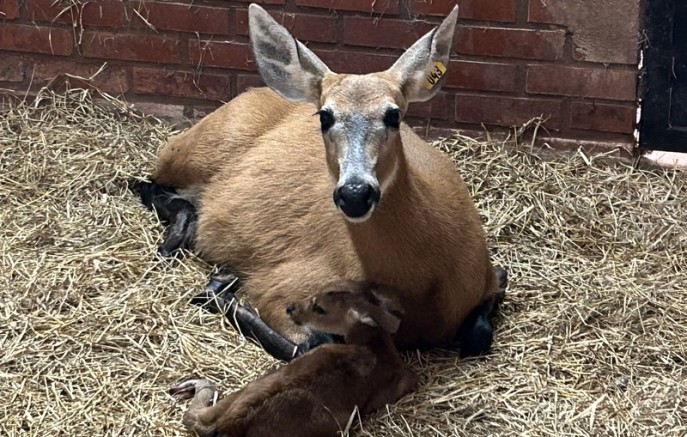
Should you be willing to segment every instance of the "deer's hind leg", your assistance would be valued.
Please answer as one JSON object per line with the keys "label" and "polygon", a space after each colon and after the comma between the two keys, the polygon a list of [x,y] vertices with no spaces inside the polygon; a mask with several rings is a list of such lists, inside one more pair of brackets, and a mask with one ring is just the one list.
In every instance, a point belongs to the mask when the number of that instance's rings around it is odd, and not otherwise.
{"label": "deer's hind leg", "polygon": [[197,223],[197,215],[196,210],[192,203],[178,194],[174,188],[159,185],[155,183],[143,182],[139,186],[141,200],[144,205],[150,209],[155,211],[161,222],[168,225],[163,243],[159,246],[158,253],[163,256],[172,256],[182,249],[190,249],[195,238]]}

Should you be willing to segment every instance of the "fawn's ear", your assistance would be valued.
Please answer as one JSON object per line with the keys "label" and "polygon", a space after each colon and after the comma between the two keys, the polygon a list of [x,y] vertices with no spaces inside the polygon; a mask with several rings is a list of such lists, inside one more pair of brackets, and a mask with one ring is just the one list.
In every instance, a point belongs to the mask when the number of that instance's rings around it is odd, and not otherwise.
{"label": "fawn's ear", "polygon": [[452,51],[459,6],[456,5],[451,12],[439,26],[422,37],[407,50],[394,64],[388,71],[397,78],[400,82],[402,92],[407,102],[420,101],[425,101],[431,98],[439,91],[445,80],[450,57]]}
{"label": "fawn's ear", "polygon": [[349,310],[349,315],[360,322],[369,326],[377,327],[392,335],[398,331],[400,324],[400,318],[384,310],[375,304],[365,303],[358,308]]}
{"label": "fawn's ear", "polygon": [[373,302],[378,304],[383,310],[395,316],[401,320],[405,314],[404,309],[396,297],[397,292],[395,289],[376,286],[369,291],[373,298]]}
{"label": "fawn's ear", "polygon": [[295,39],[284,27],[279,24],[262,8],[252,3],[249,7],[249,23],[250,45],[259,71],[265,83],[272,89],[291,101],[304,101],[314,103],[319,106],[322,81],[325,75],[330,73],[329,68],[310,50],[303,44]]}

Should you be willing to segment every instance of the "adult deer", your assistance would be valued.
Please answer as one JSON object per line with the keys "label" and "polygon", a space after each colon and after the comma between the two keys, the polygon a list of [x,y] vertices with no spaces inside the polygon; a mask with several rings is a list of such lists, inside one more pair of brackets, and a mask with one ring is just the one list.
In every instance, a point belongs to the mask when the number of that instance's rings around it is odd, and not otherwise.
{"label": "adult deer", "polygon": [[243,290],[261,318],[240,307],[235,319],[277,357],[288,360],[293,350],[283,345],[299,344],[301,352],[330,338],[293,323],[283,310],[289,303],[315,293],[334,280],[366,280],[398,288],[402,305],[408,310],[395,340],[401,348],[446,344],[459,337],[463,356],[485,352],[492,343],[491,311],[505,287],[506,271],[492,268],[480,219],[465,185],[449,158],[420,139],[402,120],[409,103],[428,100],[437,93],[445,79],[454,38],[458,7],[436,28],[416,42],[386,71],[363,75],[334,74],[310,49],[295,39],[260,7],[252,3],[249,8],[250,42],[257,66],[268,88],[253,89],[243,93],[182,134],[170,140],[160,153],[152,183],[142,187],[142,199],[172,223],[161,252],[167,253],[194,240],[195,249],[209,261],[232,267],[243,280]]}

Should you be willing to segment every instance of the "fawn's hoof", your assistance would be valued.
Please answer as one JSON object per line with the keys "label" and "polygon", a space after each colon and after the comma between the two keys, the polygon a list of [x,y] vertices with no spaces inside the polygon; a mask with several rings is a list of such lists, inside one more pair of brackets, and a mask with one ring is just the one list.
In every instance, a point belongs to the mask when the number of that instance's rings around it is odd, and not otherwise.
{"label": "fawn's hoof", "polygon": [[216,391],[216,386],[214,382],[206,379],[191,379],[171,387],[168,391],[169,395],[175,396],[181,399],[192,399],[200,390],[207,389],[211,389],[213,392]]}

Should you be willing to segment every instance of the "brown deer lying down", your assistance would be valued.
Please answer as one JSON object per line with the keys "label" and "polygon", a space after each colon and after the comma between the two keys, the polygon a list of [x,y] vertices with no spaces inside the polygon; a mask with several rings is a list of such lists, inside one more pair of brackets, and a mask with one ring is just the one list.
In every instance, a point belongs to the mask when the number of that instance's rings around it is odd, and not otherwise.
{"label": "brown deer lying down", "polygon": [[[386,284],[398,290],[398,300],[409,310],[395,339],[400,348],[441,345],[459,339],[463,356],[484,353],[492,344],[492,329],[489,317],[506,281],[505,270],[495,271],[490,261],[482,225],[467,188],[449,158],[422,140],[402,120],[411,102],[430,100],[443,85],[453,44],[458,7],[440,25],[416,42],[386,71],[364,75],[334,74],[313,52],[294,38],[259,6],[252,4],[249,9],[250,40],[256,64],[268,88],[251,89],[235,98],[184,133],[171,139],[160,153],[151,183],[141,187],[142,200],[172,224],[161,250],[165,254],[193,242],[196,251],[208,261],[232,267],[242,279],[242,290],[261,316],[240,320],[263,345],[275,337],[261,334],[272,329],[302,351],[331,339],[294,322],[282,310],[287,303],[304,298],[334,280],[362,280]],[[282,359],[290,359],[294,348],[283,348],[273,354]]]}
{"label": "brown deer lying down", "polygon": [[402,361],[391,337],[399,327],[400,309],[387,290],[360,283],[346,282],[329,287],[327,291],[289,306],[286,311],[295,324],[326,332],[343,336],[346,344],[329,344],[323,345],[295,359],[288,364],[259,378],[238,391],[212,404],[217,396],[215,384],[207,380],[190,380],[171,388],[169,393],[187,398],[194,397],[183,419],[183,424],[200,436],[256,437],[297,436],[301,437],[334,436],[345,427],[356,406],[362,414],[367,414],[397,400],[415,389],[419,379]]}

